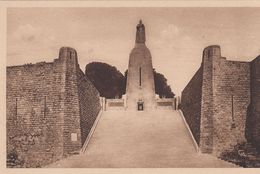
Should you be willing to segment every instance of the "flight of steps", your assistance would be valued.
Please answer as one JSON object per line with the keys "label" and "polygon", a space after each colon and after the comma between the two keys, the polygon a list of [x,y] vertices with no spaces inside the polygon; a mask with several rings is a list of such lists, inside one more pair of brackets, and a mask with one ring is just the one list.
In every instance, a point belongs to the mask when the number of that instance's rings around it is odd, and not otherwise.
{"label": "flight of steps", "polygon": [[72,156],[48,166],[46,167],[75,167],[80,168],[84,167],[91,168],[152,168],[197,167],[237,167],[237,166],[207,154],[202,154],[197,152],[190,134],[179,111],[169,110],[157,110],[149,112],[141,111],[136,111],[132,112],[128,111],[111,111],[104,111],[100,117],[97,125],[84,153]]}

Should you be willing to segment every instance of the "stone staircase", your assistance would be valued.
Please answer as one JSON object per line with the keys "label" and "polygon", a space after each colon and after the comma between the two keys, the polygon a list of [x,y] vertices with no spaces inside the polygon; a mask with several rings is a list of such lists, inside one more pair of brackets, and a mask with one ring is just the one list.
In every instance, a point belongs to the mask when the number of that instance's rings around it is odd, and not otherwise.
{"label": "stone staircase", "polygon": [[149,112],[141,111],[113,111],[112,110],[103,112],[84,153],[79,155],[75,155],[47,166],[48,167],[76,167],[81,168],[85,167],[92,168],[158,168],[191,167],[237,167],[237,166],[207,154],[201,154],[196,151],[191,136],[179,111],[167,110],[158,110]]}

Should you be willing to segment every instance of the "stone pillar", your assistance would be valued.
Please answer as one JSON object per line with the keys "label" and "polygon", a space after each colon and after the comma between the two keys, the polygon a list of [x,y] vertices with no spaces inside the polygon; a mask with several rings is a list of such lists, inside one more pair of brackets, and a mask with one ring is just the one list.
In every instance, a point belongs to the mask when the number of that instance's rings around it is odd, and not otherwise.
{"label": "stone pillar", "polygon": [[213,149],[213,108],[214,110],[213,95],[214,67],[213,62],[220,58],[221,56],[220,46],[216,45],[212,45],[204,49],[203,54],[203,60],[202,65],[203,71],[202,92],[201,113],[200,140],[199,145],[200,143],[200,151],[204,153],[211,153]]}
{"label": "stone pillar", "polygon": [[145,44],[145,28],[141,21],[137,26],[135,47],[133,49],[130,54],[128,69],[127,81],[126,92],[126,109],[137,110],[137,102],[143,102],[144,110],[148,110],[156,108],[155,94],[155,90],[153,70],[151,53]]}
{"label": "stone pillar", "polygon": [[63,70],[62,74],[63,82],[63,89],[61,90],[62,102],[63,126],[63,150],[64,156],[72,152],[79,151],[82,144],[81,139],[80,116],[79,95],[77,70],[79,69],[78,61],[77,57],[77,53],[75,49],[70,47],[61,47],[59,53],[59,60],[63,65]]}

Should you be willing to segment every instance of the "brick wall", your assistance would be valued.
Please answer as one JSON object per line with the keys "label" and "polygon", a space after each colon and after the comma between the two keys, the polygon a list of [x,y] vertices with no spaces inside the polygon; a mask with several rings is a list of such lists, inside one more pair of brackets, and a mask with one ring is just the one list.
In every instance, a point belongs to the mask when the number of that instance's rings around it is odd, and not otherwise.
{"label": "brick wall", "polygon": [[[248,62],[229,61],[225,58],[221,56],[221,51],[219,45],[213,45],[204,49],[203,54],[202,64],[200,68],[183,91],[182,96],[182,110],[187,121],[197,142],[199,141],[200,151],[204,153],[213,153],[218,156],[224,151],[228,150],[238,143],[245,141],[245,126],[246,122],[247,108],[250,102],[250,63]],[[196,118],[200,118],[200,122]]]}
{"label": "brick wall", "polygon": [[214,107],[213,114],[213,143],[213,152],[218,155],[225,150],[233,149],[233,147],[238,143],[245,142],[245,127],[247,111],[247,108],[250,102],[250,66],[249,62],[228,61],[228,60],[222,58],[217,61],[214,71],[213,98],[213,103]]}
{"label": "brick wall", "polygon": [[[18,66],[7,67],[7,93],[6,98],[7,106],[7,154],[14,152],[18,155],[18,163],[22,163],[17,167],[38,167],[52,162],[65,156],[75,151],[79,151],[82,145],[87,133],[86,129],[90,129],[100,107],[98,99],[98,93],[86,78],[79,68],[77,61],[77,55],[75,49],[65,47],[60,49],[59,58],[50,63],[41,63]],[[94,97],[94,101],[89,99]],[[86,120],[88,120],[85,126]]]}
{"label": "brick wall", "polygon": [[78,89],[79,95],[79,99],[80,113],[81,123],[80,121],[81,127],[81,139],[82,145],[83,145],[97,116],[101,108],[100,102],[99,93],[92,83],[90,81],[79,68],[78,71],[78,85],[79,91]]}
{"label": "brick wall", "polygon": [[72,152],[79,150],[81,147],[82,141],[81,143],[80,121],[80,111],[78,89],[78,85],[77,70],[79,67],[77,60],[77,54],[75,50],[71,48],[65,47],[60,49],[59,56],[60,61],[62,61],[65,66],[63,67],[63,71],[62,78],[63,76],[65,82],[65,86],[61,91],[61,92],[64,96],[64,100],[62,101],[64,106],[63,117],[64,124],[62,128],[63,128],[63,146],[64,146],[63,150],[63,154],[66,155]]}
{"label": "brick wall", "polygon": [[18,152],[19,159],[25,161],[24,167],[28,167],[32,166],[35,167],[41,165],[41,160],[43,160],[47,163],[60,158],[63,153],[62,127],[63,123],[62,115],[60,111],[63,110],[62,102],[63,98],[60,92],[64,84],[61,77],[62,69],[62,65],[58,60],[53,63],[43,63],[31,65],[7,67],[7,94],[6,98],[7,103],[6,107],[7,117],[7,154],[14,150]]}
{"label": "brick wall", "polygon": [[260,153],[260,56],[259,56],[253,60],[250,64],[251,72],[251,102],[249,107],[248,110],[247,122],[246,127],[246,136],[247,140],[253,144],[257,149]]}
{"label": "brick wall", "polygon": [[200,136],[200,127],[201,107],[202,87],[202,75],[203,71],[201,66],[198,70],[187,85],[182,92],[182,94],[181,99],[182,97],[181,106],[181,110],[182,110],[188,125],[189,125],[191,131],[197,143],[198,144],[199,144]]}

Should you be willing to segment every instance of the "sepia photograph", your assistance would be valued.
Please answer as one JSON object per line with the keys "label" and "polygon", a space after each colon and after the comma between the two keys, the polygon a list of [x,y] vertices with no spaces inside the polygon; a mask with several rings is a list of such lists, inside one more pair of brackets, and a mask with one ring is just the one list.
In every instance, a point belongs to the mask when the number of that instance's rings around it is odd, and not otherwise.
{"label": "sepia photograph", "polygon": [[6,8],[6,41],[5,90],[5,126],[5,153],[6,168],[112,168],[260,168],[260,17],[260,7],[182,6],[96,6],[28,6],[22,7],[11,5]]}

